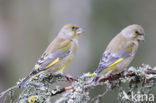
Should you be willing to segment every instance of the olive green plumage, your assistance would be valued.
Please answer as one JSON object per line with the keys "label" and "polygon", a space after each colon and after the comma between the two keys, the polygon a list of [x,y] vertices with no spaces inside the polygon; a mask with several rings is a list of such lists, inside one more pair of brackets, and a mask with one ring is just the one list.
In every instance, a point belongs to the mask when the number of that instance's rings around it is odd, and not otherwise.
{"label": "olive green plumage", "polygon": [[72,60],[78,48],[78,41],[79,35],[83,33],[83,30],[79,26],[71,24],[67,24],[61,29],[57,36],[51,43],[45,51],[37,62],[32,71],[22,82],[17,85],[21,86],[19,87],[24,86],[25,83],[30,80],[36,75],[44,72],[45,73],[49,72],[51,73],[60,72],[62,73],[64,69]]}
{"label": "olive green plumage", "polygon": [[138,48],[139,44],[139,42],[144,40],[144,30],[140,25],[134,24],[129,26],[128,26],[125,28],[111,40],[103,54],[98,66],[98,67],[96,71],[97,74],[93,81],[96,82],[97,82],[101,79],[100,78],[106,77],[110,75],[119,73],[125,70],[126,67],[130,64],[134,57]]}

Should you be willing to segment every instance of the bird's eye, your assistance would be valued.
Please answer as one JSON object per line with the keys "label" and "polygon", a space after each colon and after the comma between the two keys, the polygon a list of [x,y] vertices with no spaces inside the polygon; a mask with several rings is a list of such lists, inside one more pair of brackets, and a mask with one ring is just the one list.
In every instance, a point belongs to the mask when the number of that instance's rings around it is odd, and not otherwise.
{"label": "bird's eye", "polygon": [[137,31],[134,32],[138,35],[143,35]]}
{"label": "bird's eye", "polygon": [[72,29],[73,30],[76,28],[73,26]]}
{"label": "bird's eye", "polygon": [[138,31],[135,31],[136,34],[138,34]]}

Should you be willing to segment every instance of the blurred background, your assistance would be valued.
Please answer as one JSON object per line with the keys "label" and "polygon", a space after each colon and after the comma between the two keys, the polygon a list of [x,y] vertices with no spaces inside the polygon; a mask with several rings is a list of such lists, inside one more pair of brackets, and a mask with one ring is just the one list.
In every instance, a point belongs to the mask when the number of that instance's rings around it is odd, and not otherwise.
{"label": "blurred background", "polygon": [[[61,0],[0,0],[0,91],[4,90],[11,86],[15,85],[17,81],[21,78],[23,78],[28,75],[31,70],[38,59],[50,43],[55,37],[63,25],[71,23],[76,24],[80,26],[85,29],[86,33],[79,38],[79,47],[78,52],[75,58],[71,64],[65,69],[65,73],[75,76],[78,76],[85,72],[93,72],[96,68],[98,64],[100,58],[105,48],[111,39],[118,33],[126,26],[132,24],[138,24],[142,25],[145,31],[145,42],[141,43],[138,51],[134,60],[130,66],[141,66],[142,63],[148,64],[152,66],[156,66],[156,57],[155,53],[156,49],[156,9],[156,0],[127,0],[129,1],[121,0]],[[117,98],[112,98],[111,92],[103,98],[103,100],[109,102],[115,103]],[[96,90],[97,93],[103,89],[104,92],[104,88],[101,88]],[[116,97],[117,93],[118,92],[114,91],[113,96]],[[96,93],[90,94],[95,95]]]}

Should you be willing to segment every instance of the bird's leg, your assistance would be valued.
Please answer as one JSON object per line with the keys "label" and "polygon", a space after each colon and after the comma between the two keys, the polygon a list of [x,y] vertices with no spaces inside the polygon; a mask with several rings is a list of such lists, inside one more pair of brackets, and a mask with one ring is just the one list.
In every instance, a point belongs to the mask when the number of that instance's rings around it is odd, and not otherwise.
{"label": "bird's leg", "polygon": [[142,87],[146,82],[147,84],[147,80],[145,76],[144,79],[142,83]]}
{"label": "bird's leg", "polygon": [[49,75],[52,76],[53,74],[51,71]]}
{"label": "bird's leg", "polygon": [[76,81],[76,80],[73,76],[66,74],[63,73],[63,77],[64,75],[69,82]]}
{"label": "bird's leg", "polygon": [[124,69],[120,74],[121,74],[121,77],[124,77],[124,71],[125,73]]}
{"label": "bird's leg", "polygon": [[108,78],[112,79],[113,78],[113,74],[111,72],[108,77]]}

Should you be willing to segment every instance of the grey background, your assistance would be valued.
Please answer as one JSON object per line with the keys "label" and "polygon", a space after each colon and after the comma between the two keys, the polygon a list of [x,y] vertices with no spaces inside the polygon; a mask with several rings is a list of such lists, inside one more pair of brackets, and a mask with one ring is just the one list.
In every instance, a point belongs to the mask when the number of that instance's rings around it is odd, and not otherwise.
{"label": "grey background", "polygon": [[[155,36],[156,28],[156,1],[154,0],[102,0],[0,0],[0,91],[4,90],[13,85],[21,78],[27,76],[33,67],[37,60],[44,51],[48,45],[55,37],[62,26],[66,24],[71,23],[79,25],[87,31],[79,39],[79,47],[78,52],[73,61],[65,70],[64,72],[71,75],[78,76],[85,72],[93,72],[96,68],[98,64],[100,58],[105,48],[111,39],[118,33],[126,26],[132,24],[138,24],[142,25],[145,31],[145,41],[141,43],[138,51],[134,60],[129,66],[141,66],[142,63],[149,64],[152,66],[155,66],[156,57],[155,53],[156,49],[156,34]],[[103,100],[109,102],[116,103],[116,97],[117,93],[114,89],[114,91],[108,94]],[[102,88],[96,90],[98,92],[91,95],[95,95],[102,89],[104,90],[104,87],[100,87]]]}

